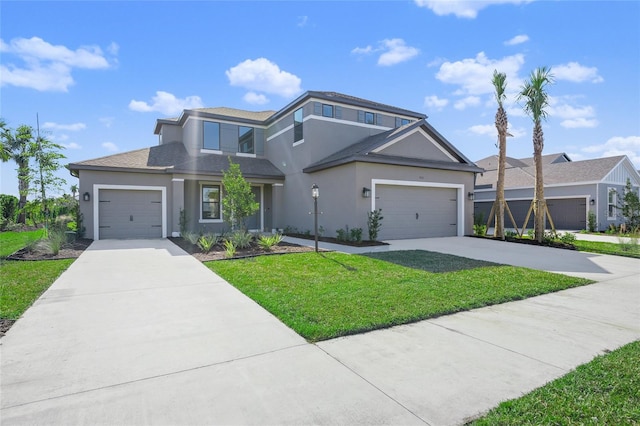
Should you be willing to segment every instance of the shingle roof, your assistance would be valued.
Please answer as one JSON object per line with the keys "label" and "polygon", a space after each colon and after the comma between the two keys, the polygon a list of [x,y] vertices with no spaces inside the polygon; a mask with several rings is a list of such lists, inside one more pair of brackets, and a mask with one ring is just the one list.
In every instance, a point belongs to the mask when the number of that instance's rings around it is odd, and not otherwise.
{"label": "shingle roof", "polygon": [[196,111],[208,114],[224,116],[249,120],[260,121],[265,121],[277,112],[272,110],[262,111],[248,111],[225,107],[216,107],[214,108],[199,108],[191,110]]}
{"label": "shingle roof", "polygon": [[[199,155],[198,157],[190,156],[181,142],[173,142],[156,146],[70,164],[69,170],[114,170],[153,173],[189,173],[218,176],[222,175],[222,171],[228,169],[229,163],[227,156],[216,154]],[[239,164],[244,177],[255,178],[284,179],[284,174],[267,159],[233,156],[233,162]]]}
{"label": "shingle roof", "polygon": [[[595,182],[603,180],[609,173],[614,168],[623,160],[624,156],[618,156],[578,161],[561,162],[553,163],[553,158],[560,158],[556,155],[546,156],[548,161],[543,163],[544,185],[551,185],[572,184],[586,182]],[[535,166],[526,166],[524,167],[507,167],[505,170],[505,188],[533,187],[535,183]],[[478,175],[476,181],[476,186],[489,185],[494,189],[497,178],[497,169],[487,170],[482,176]],[[478,162],[482,163],[484,159]]]}
{"label": "shingle roof", "polygon": [[[410,166],[458,170],[462,169],[477,172],[482,171],[465,157],[447,141],[442,138],[424,119],[395,129],[370,136],[339,151],[303,169],[304,173],[309,173],[357,161]],[[434,133],[435,139],[442,141],[441,146],[447,150],[454,156],[458,158],[460,162],[431,161],[427,160],[374,153],[375,149],[396,139],[418,127],[422,127],[429,132]]]}

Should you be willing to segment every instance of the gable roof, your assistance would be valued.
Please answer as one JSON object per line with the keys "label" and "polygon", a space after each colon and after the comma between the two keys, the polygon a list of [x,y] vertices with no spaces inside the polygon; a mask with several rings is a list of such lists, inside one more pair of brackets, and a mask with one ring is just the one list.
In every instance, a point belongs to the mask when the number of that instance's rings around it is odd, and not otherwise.
{"label": "gable roof", "polygon": [[[189,155],[184,146],[181,142],[173,142],[156,146],[69,164],[68,168],[73,172],[80,170],[92,170],[155,173],[189,173],[202,175],[221,176],[223,171],[228,169],[229,165],[228,156],[213,154],[200,155],[196,157]],[[250,178],[284,179],[284,174],[267,159],[244,157],[233,157],[233,162],[239,164],[243,176]]]}
{"label": "gable roof", "polygon": [[[573,184],[602,181],[620,162],[624,160],[627,156],[617,156],[578,161],[564,161],[559,153],[543,157],[543,163],[544,185],[552,185]],[[516,160],[525,165],[505,168],[505,188],[520,188],[533,187],[535,183],[535,165],[527,165],[529,159]],[[497,180],[497,165],[496,168],[486,169],[484,175],[478,175],[476,181],[476,187],[489,188],[494,188]],[[491,163],[491,156],[477,162],[483,164]],[[563,158],[568,159],[568,155]]]}
{"label": "gable roof", "polygon": [[[350,163],[357,162],[380,163],[453,170],[463,170],[473,172],[483,171],[469,160],[423,119],[417,122],[384,132],[370,136],[339,151],[303,169],[304,173],[310,173]],[[421,128],[432,136],[435,141],[454,158],[459,162],[449,162],[388,155],[374,152],[378,148],[399,139],[416,128]]]}

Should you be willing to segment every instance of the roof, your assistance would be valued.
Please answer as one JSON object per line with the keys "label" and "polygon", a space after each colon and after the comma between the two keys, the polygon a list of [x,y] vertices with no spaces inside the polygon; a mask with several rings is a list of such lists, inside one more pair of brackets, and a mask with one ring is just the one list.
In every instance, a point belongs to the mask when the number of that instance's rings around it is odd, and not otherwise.
{"label": "roof", "polygon": [[[69,164],[69,169],[73,171],[80,170],[95,170],[155,173],[191,173],[205,175],[221,176],[224,170],[228,169],[229,161],[227,156],[215,154],[198,155],[197,157],[189,155],[184,146],[181,142],[174,142],[156,146]],[[283,180],[285,175],[267,159],[244,157],[233,157],[233,162],[239,164],[243,176],[250,178],[263,178]]]}
{"label": "roof", "polygon": [[[534,161],[533,157],[530,157],[518,159],[511,157],[506,157],[506,168],[517,167],[523,167],[534,166]],[[542,161],[543,165],[557,163],[571,162],[571,159],[564,153],[558,153],[554,154],[542,155]],[[493,170],[497,170],[499,160],[498,155],[493,155],[477,161],[476,164],[487,171]]]}
{"label": "roof", "polygon": [[[475,172],[483,171],[469,160],[437,132],[424,119],[417,122],[384,132],[370,136],[339,151],[303,169],[306,174],[354,162],[361,162],[378,163],[456,170],[465,170]],[[460,162],[433,161],[421,159],[388,155],[372,152],[377,148],[397,139],[418,127],[422,128],[433,136],[436,141],[453,156]]]}
{"label": "roof", "polygon": [[[568,161],[562,162],[557,154],[545,156],[547,161],[543,161],[544,185],[556,185],[600,181],[604,179],[626,156],[617,156],[578,161]],[[519,161],[525,166],[505,168],[505,188],[514,188],[533,187],[535,183],[535,165],[528,165],[523,159]],[[497,180],[497,168],[486,169],[482,176],[478,175],[476,181],[476,187],[485,185],[489,188],[493,188]],[[489,158],[478,161],[479,165],[484,164]]]}

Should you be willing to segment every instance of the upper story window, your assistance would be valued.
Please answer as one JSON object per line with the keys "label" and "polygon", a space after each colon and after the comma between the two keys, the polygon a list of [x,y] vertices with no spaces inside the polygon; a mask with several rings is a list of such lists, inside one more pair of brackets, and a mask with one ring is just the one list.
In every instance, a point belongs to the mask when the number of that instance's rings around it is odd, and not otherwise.
{"label": "upper story window", "polygon": [[294,142],[297,142],[303,139],[303,108],[300,108],[294,112]]}
{"label": "upper story window", "polygon": [[617,197],[618,195],[616,190],[612,188],[608,188],[608,219],[611,220],[615,220],[617,216]]}
{"label": "upper story window", "polygon": [[375,124],[375,114],[371,112],[365,112],[364,115],[364,123],[369,124]]}
{"label": "upper story window", "polygon": [[322,115],[325,117],[329,117],[333,118],[334,116],[334,109],[333,105],[322,104]]}
{"label": "upper story window", "polygon": [[202,185],[201,197],[201,220],[217,220],[221,219],[220,196],[221,194],[220,185]]}
{"label": "upper story window", "polygon": [[220,150],[220,123],[204,121],[203,124],[203,148],[213,150]]}
{"label": "upper story window", "polygon": [[251,127],[239,126],[239,134],[238,153],[244,153],[253,154],[255,153],[254,148],[254,129]]}

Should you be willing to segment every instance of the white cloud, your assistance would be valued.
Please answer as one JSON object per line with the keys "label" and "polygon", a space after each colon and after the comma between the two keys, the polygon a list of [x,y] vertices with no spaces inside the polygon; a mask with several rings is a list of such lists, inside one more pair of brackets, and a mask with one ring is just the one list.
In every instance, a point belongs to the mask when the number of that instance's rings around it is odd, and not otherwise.
{"label": "white cloud", "polygon": [[617,136],[611,138],[601,145],[593,145],[585,147],[580,151],[590,154],[597,154],[604,157],[623,155],[627,155],[637,169],[640,169],[640,136],[635,136],[623,137]]}
{"label": "white cloud", "polygon": [[479,11],[493,4],[516,4],[527,3],[533,0],[488,0],[484,1],[472,0],[415,0],[415,3],[420,7],[425,7],[433,11],[435,14],[440,16],[452,14],[459,18],[465,18],[472,19],[476,18]]}
{"label": "white cloud", "polygon": [[71,124],[60,124],[53,122],[45,122],[42,126],[42,128],[47,129],[62,131],[78,131],[83,130],[87,127],[85,124],[80,122]]}
{"label": "white cloud", "polygon": [[[86,69],[103,69],[111,66],[99,46],[86,46],[73,50],[61,45],[53,45],[38,37],[33,37],[29,39],[23,38],[12,39],[8,44],[0,39],[0,50],[3,54],[4,65],[0,65],[0,82],[1,86],[8,85],[30,88],[40,91],[59,91],[66,92],[70,86],[74,84],[72,73],[73,68]],[[22,65],[16,65],[7,61],[6,57],[14,55],[25,63]]]}
{"label": "white cloud", "polygon": [[72,143],[64,144],[63,145],[64,147],[68,149],[77,150],[82,149],[82,146],[74,142],[70,142]]}
{"label": "white cloud", "polygon": [[269,99],[263,94],[259,94],[250,91],[245,94],[243,98],[244,101],[250,104],[258,105],[262,105],[268,103]]}
{"label": "white cloud", "polygon": [[201,108],[203,105],[201,98],[198,96],[189,96],[183,99],[177,98],[173,94],[162,91],[157,91],[150,104],[144,101],[130,100],[129,107],[132,111],[147,112],[156,111],[166,115],[177,115],[185,109]]}
{"label": "white cloud", "polygon": [[308,22],[308,16],[299,16],[298,19],[297,26],[299,27],[303,27],[307,26]]}
{"label": "white cloud", "polygon": [[265,58],[259,58],[255,60],[248,59],[225,72],[232,86],[239,86],[251,91],[275,94],[287,98],[293,97],[301,92],[301,79],[293,74],[280,69],[278,65]]}
{"label": "white cloud", "polygon": [[114,143],[110,142],[105,142],[100,145],[108,151],[111,152],[115,152],[119,151],[119,148]]}
{"label": "white cloud", "polygon": [[556,116],[562,119],[561,126],[567,128],[591,128],[596,127],[599,123],[595,117],[596,113],[593,107],[586,106],[577,107],[566,103],[572,99],[560,98],[552,98],[550,100],[550,106],[548,109],[549,116]]}
{"label": "white cloud", "polygon": [[491,82],[494,69],[507,75],[507,86],[517,85],[519,81],[518,72],[524,63],[524,56],[520,54],[505,57],[498,60],[494,60],[487,58],[484,52],[479,52],[475,58],[469,58],[454,62],[446,62],[441,65],[439,70],[436,74],[436,78],[445,83],[458,85],[462,88],[456,93],[460,95],[480,95],[493,93],[494,88]]}
{"label": "white cloud", "polygon": [[407,61],[419,54],[419,49],[407,45],[403,39],[396,38],[394,39],[386,39],[382,41],[384,51],[379,58],[377,64],[383,66],[390,66]]}
{"label": "white cloud", "polygon": [[486,125],[475,125],[470,127],[469,130],[471,132],[480,135],[497,136],[497,130],[494,124],[488,124]]}
{"label": "white cloud", "polygon": [[382,40],[375,49],[372,45],[368,45],[365,47],[357,47],[351,50],[351,54],[358,55],[368,55],[374,53],[381,52],[377,62],[378,65],[383,66],[390,66],[407,61],[418,55],[421,52],[416,47],[407,46],[405,40],[398,38]]}
{"label": "white cloud", "polygon": [[107,52],[114,56],[117,56],[120,48],[118,44],[114,42],[111,42],[107,48]]}
{"label": "white cloud", "polygon": [[504,44],[510,46],[521,44],[526,42],[529,41],[529,37],[526,35],[518,35],[505,42]]}
{"label": "white cloud", "polygon": [[463,110],[467,108],[468,107],[476,106],[480,105],[480,98],[476,96],[468,96],[458,101],[454,104],[454,108],[459,110]]}
{"label": "white cloud", "polygon": [[594,119],[580,118],[575,118],[577,119],[564,120],[560,123],[562,127],[569,128],[592,128],[597,127],[599,123],[598,120]]}
{"label": "white cloud", "polygon": [[442,99],[435,95],[430,95],[432,96],[426,96],[424,100],[424,106],[428,108],[434,109],[439,111],[443,109],[449,102],[447,99]]}
{"label": "white cloud", "polygon": [[594,83],[600,83],[604,81],[603,77],[599,76],[597,67],[585,67],[576,62],[572,62],[562,65],[558,65],[551,67],[551,72],[556,80],[564,80],[579,83],[587,81]]}

